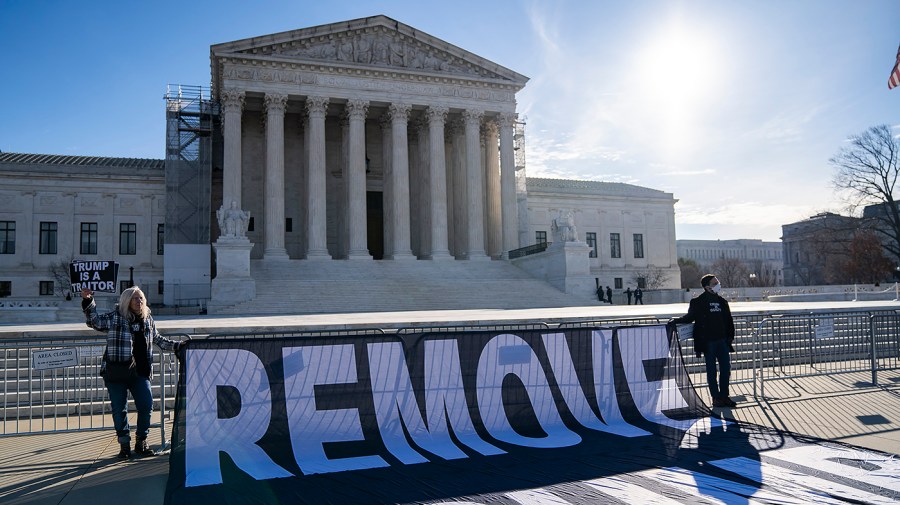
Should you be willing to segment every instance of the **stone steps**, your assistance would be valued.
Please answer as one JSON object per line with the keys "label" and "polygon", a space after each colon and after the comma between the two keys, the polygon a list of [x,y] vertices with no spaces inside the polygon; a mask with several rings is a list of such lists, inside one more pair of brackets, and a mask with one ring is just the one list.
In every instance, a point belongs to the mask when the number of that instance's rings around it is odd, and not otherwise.
{"label": "stone steps", "polygon": [[345,260],[323,261],[285,261],[277,262],[256,260],[251,262],[251,274],[256,282],[257,296],[254,300],[215,310],[215,314],[265,314],[399,311],[418,310],[502,309],[598,305],[597,301],[591,298],[568,295],[505,261],[349,261]]}

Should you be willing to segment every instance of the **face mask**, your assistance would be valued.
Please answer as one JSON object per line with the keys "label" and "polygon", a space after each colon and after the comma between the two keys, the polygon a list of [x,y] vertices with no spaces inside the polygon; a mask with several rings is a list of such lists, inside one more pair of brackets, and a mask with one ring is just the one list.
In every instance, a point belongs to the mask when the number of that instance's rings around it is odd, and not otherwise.
{"label": "face mask", "polygon": [[721,290],[722,287],[721,284],[717,284],[713,286],[712,285],[711,289],[714,293],[718,294]]}

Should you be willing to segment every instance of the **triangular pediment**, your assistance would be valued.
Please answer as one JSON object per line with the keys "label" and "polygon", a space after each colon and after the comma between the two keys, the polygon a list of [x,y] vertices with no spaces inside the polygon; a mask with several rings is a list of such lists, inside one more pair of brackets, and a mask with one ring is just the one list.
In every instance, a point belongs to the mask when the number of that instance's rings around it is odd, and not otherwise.
{"label": "triangular pediment", "polygon": [[218,64],[217,59],[236,56],[280,62],[338,65],[353,68],[378,68],[401,72],[421,73],[476,80],[502,81],[520,89],[528,81],[527,77],[472,53],[385,16],[375,16],[348,21],[318,26],[214,45],[210,48],[214,69]]}

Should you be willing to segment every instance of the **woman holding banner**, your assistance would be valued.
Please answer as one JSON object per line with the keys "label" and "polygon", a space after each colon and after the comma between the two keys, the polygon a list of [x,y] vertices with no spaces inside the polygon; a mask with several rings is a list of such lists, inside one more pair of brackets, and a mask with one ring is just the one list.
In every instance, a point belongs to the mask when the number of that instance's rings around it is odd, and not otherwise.
{"label": "woman holding banner", "polygon": [[127,414],[127,396],[130,391],[138,412],[134,452],[139,456],[147,456],[156,454],[147,445],[152,407],[150,378],[153,357],[152,344],[159,346],[162,350],[177,352],[182,343],[163,337],[157,330],[144,294],[138,287],[130,287],[122,292],[116,309],[108,313],[98,314],[92,291],[86,288],[81,291],[82,303],[87,325],[93,329],[107,333],[107,344],[101,371],[110,399],[114,425],[120,447],[119,458],[124,459],[132,456],[130,429]]}

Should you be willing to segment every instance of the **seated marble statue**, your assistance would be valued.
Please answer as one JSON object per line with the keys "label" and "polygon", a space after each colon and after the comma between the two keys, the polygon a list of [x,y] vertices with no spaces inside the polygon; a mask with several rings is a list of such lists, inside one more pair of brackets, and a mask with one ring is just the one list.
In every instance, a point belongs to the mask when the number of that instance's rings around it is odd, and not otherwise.
{"label": "seated marble statue", "polygon": [[574,213],[571,211],[560,210],[558,217],[553,219],[551,226],[551,230],[553,235],[553,242],[568,242],[577,241],[577,232],[574,220]]}
{"label": "seated marble statue", "polygon": [[217,211],[218,222],[220,229],[220,237],[231,238],[236,238],[245,237],[249,223],[250,215],[249,211],[244,211],[238,208],[236,201],[232,201],[229,208],[226,209],[224,205]]}

